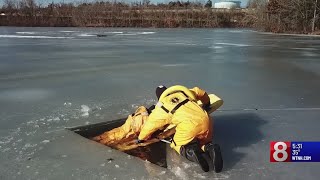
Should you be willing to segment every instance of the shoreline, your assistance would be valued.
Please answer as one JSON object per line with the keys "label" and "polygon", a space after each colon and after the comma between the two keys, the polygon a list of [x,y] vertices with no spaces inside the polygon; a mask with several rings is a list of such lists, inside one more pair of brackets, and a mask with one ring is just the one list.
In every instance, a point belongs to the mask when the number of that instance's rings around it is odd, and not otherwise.
{"label": "shoreline", "polygon": [[307,37],[316,37],[320,38],[320,34],[314,34],[292,33],[286,32],[288,33],[276,33],[272,32],[260,31],[254,28],[250,27],[119,27],[121,26],[117,27],[113,26],[114,27],[102,26],[26,26],[8,25],[0,25],[0,29],[2,27],[9,27],[20,28],[18,27],[25,28],[99,28],[104,29],[102,28],[116,29],[120,29],[118,28],[125,29],[247,29],[260,34],[269,35],[288,36]]}
{"label": "shoreline", "polygon": [[306,37],[319,37],[320,39],[320,34],[306,34],[300,33],[302,34],[294,33],[281,33],[265,32],[259,31],[259,34],[271,35],[286,36],[291,36]]}

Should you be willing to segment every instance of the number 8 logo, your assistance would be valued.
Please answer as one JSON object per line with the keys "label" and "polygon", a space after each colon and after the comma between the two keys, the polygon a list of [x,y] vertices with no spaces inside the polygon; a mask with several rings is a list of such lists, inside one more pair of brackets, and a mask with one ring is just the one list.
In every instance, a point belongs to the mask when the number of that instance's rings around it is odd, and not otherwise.
{"label": "number 8 logo", "polygon": [[[273,154],[274,161],[275,160],[279,162],[282,162],[287,160],[288,156],[288,153],[286,152],[287,148],[288,148],[286,143],[284,142],[277,142],[273,145],[275,146],[273,147],[275,151]],[[283,155],[280,159],[279,154],[282,154]],[[282,149],[279,149],[279,146],[282,146]]]}

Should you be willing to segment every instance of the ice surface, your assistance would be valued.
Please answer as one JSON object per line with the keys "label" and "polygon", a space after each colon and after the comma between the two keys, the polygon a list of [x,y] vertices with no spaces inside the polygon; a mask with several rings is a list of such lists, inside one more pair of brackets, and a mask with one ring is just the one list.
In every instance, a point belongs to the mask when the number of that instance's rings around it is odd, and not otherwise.
{"label": "ice surface", "polygon": [[22,38],[37,39],[70,39],[73,37],[66,37],[50,36],[31,36],[15,35],[0,35],[0,38]]}
{"label": "ice surface", "polygon": [[37,101],[45,99],[52,95],[52,93],[50,90],[42,89],[12,89],[8,91],[1,91],[0,94],[0,99],[8,101],[22,101],[26,102],[27,101]]}
{"label": "ice surface", "polygon": [[[269,163],[269,142],[276,140],[316,141],[320,140],[319,131],[320,85],[319,62],[320,42],[316,37],[266,35],[255,32],[235,33],[225,29],[134,29],[32,28],[0,27],[0,179],[162,179],[318,179],[320,165],[316,163]],[[148,106],[156,102],[154,91],[159,84],[171,85],[182,84],[189,87],[198,86],[222,97],[225,103],[222,109],[213,115],[215,129],[214,141],[221,145],[225,166],[221,173],[204,173],[196,163],[190,162],[173,151],[167,145],[167,160],[168,168],[163,168],[81,137],[65,128],[123,118],[134,111],[140,105]],[[107,31],[135,35],[129,36],[117,36],[110,33],[110,38],[78,37],[79,34],[98,34]],[[191,46],[173,43],[197,44]],[[157,32],[148,35],[141,32]],[[16,32],[36,32],[31,34]],[[59,31],[76,31],[68,33]],[[303,54],[308,51],[313,54]]]}

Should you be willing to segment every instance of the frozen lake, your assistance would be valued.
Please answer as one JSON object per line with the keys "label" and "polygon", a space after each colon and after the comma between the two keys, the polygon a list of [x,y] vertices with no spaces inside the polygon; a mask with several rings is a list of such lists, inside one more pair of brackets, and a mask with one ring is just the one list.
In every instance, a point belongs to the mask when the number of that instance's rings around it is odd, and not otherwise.
{"label": "frozen lake", "polygon": [[[275,35],[240,29],[133,29],[85,28],[28,28],[0,27],[0,179],[231,179],[317,179],[320,175],[320,163],[269,163],[269,141],[320,141],[319,129],[320,125],[320,38],[304,36]],[[170,85],[181,84],[189,87],[198,86],[223,98],[225,102],[221,110],[213,114],[215,121],[215,141],[221,144],[226,167],[222,173],[203,173],[197,165],[189,162],[168,149],[168,170],[108,148],[84,138],[65,129],[65,127],[79,126],[122,118],[133,112],[140,105],[150,105],[156,102],[155,89],[160,84]]]}

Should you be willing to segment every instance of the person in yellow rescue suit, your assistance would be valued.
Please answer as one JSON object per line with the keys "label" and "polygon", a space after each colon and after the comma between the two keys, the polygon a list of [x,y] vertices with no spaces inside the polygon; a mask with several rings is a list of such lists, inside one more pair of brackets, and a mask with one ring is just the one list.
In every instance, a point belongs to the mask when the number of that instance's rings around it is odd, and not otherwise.
{"label": "person in yellow rescue suit", "polygon": [[[149,116],[148,121],[143,126],[136,142],[140,143],[148,139],[156,130],[160,129],[169,124],[176,126],[176,132],[170,145],[177,152],[191,161],[196,162],[200,165],[203,171],[208,172],[209,170],[209,163],[212,164],[215,172],[220,172],[223,167],[223,162],[220,148],[218,144],[212,144],[212,121],[205,109],[210,107],[210,100],[208,94],[203,90],[198,87],[194,87],[193,89],[189,89],[183,86],[177,85],[168,88],[161,86],[157,87],[156,94],[159,100],[155,108]],[[204,109],[197,104],[197,100],[201,100],[204,106]],[[211,160],[207,162],[203,154],[208,154]]]}
{"label": "person in yellow rescue suit", "polygon": [[123,125],[119,127],[113,129],[95,137],[92,139],[106,145],[110,145],[116,143],[121,140],[125,138],[127,138],[131,136],[138,136],[139,133],[143,124],[147,121],[149,113],[150,113],[153,108],[154,110],[154,106],[151,106],[151,107],[147,109],[146,107],[142,106],[140,106],[133,114],[129,115],[127,119]]}

